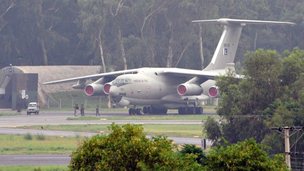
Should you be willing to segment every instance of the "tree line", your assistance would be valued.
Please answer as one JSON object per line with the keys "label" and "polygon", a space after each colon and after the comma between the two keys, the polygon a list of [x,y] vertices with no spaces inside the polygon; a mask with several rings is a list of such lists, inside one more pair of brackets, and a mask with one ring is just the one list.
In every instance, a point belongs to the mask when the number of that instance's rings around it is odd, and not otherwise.
{"label": "tree line", "polygon": [[248,139],[253,138],[259,143],[263,143],[270,147],[267,151],[271,154],[281,153],[285,152],[284,145],[283,130],[280,132],[271,130],[274,128],[293,127],[298,129],[290,129],[290,139],[291,157],[294,169],[300,168],[303,169],[303,163],[304,141],[303,137],[304,125],[304,50],[296,48],[291,51],[286,51],[283,53],[279,53],[273,50],[258,50],[254,52],[250,52],[245,55],[244,70],[243,68],[244,79],[236,79],[233,73],[226,77],[222,77],[218,79],[217,84],[221,92],[221,96],[217,112],[221,117],[222,123],[210,118],[206,122],[205,128],[208,138],[213,140],[215,145],[233,144]]}
{"label": "tree line", "polygon": [[244,52],[248,50],[254,50],[258,48],[274,49],[280,52],[297,47],[303,48],[304,44],[302,40],[304,36],[303,29],[304,2],[297,0],[278,0],[274,1],[262,0],[245,1],[241,0],[151,0],[147,1],[135,0],[25,0],[21,1],[11,0],[2,0],[0,6],[0,67],[6,66],[10,64],[19,65],[101,65],[101,72],[138,67],[180,67],[200,69],[209,62],[219,38],[222,28],[217,25],[201,25],[190,22],[196,19],[212,19],[224,17],[251,19],[276,20],[292,21],[298,24],[292,28],[279,26],[273,27],[264,26],[256,27],[246,27],[242,36],[237,56],[237,61],[242,62]]}

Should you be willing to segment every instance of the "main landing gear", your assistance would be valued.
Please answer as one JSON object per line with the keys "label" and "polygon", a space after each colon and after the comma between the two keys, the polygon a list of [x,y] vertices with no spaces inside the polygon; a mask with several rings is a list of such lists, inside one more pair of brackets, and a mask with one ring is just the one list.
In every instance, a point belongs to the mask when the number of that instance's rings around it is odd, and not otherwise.
{"label": "main landing gear", "polygon": [[167,110],[169,110],[165,107],[158,107],[148,106],[144,106],[143,109],[134,107],[135,108],[129,108],[129,115],[136,115],[151,114],[167,114]]}
{"label": "main landing gear", "polygon": [[178,108],[178,114],[203,114],[203,108],[201,107],[182,107]]}
{"label": "main landing gear", "polygon": [[128,110],[129,115],[142,115],[143,114],[141,108],[129,108],[129,112]]}
{"label": "main landing gear", "polygon": [[[166,115],[168,110],[166,107],[160,107],[148,106],[144,106],[143,109],[134,107],[133,108],[129,108],[129,115],[136,115],[151,114]],[[178,110],[178,114],[203,114],[203,108],[201,107],[179,107]]]}
{"label": "main landing gear", "polygon": [[144,109],[143,110],[144,114],[167,114],[168,109],[165,107],[156,107],[150,106],[146,106],[142,108]]}

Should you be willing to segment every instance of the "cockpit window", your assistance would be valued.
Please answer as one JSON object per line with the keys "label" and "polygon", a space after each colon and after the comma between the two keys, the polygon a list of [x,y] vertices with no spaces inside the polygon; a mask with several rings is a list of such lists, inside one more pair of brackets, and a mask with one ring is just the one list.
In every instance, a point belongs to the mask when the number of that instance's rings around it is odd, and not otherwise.
{"label": "cockpit window", "polygon": [[112,83],[113,85],[118,87],[121,86],[131,83],[131,79],[115,79]]}

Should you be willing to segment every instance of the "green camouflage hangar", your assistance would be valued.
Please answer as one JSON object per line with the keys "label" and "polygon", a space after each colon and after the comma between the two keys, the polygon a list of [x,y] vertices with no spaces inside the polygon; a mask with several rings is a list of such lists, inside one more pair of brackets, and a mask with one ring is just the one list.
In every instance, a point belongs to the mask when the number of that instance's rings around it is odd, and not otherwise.
{"label": "green camouflage hangar", "polygon": [[25,108],[28,103],[34,101],[39,102],[42,106],[46,104],[46,99],[49,93],[59,92],[66,91],[72,91],[72,85],[76,83],[67,83],[49,86],[47,85],[43,85],[44,82],[51,80],[55,80],[64,78],[69,77],[75,77],[84,75],[95,74],[99,72],[100,68],[99,66],[8,66],[0,69],[0,108],[11,108],[14,110],[18,108]]}

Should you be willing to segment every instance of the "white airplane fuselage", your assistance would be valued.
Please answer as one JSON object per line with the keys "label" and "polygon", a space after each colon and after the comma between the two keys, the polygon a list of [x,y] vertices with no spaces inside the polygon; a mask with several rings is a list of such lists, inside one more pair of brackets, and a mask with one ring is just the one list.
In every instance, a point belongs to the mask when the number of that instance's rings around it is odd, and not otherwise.
{"label": "white airplane fuselage", "polygon": [[[178,95],[177,89],[178,85],[182,82],[186,82],[187,78],[171,79],[166,76],[157,73],[166,69],[167,68],[142,68],[135,74],[127,74],[121,75],[117,77],[111,82],[111,86],[109,94],[113,96],[121,97],[121,100],[117,103],[123,106],[130,105],[162,105],[168,108],[176,106],[183,104],[187,105],[188,102],[184,101],[185,97]],[[208,98],[207,96],[201,95],[203,97]]]}

